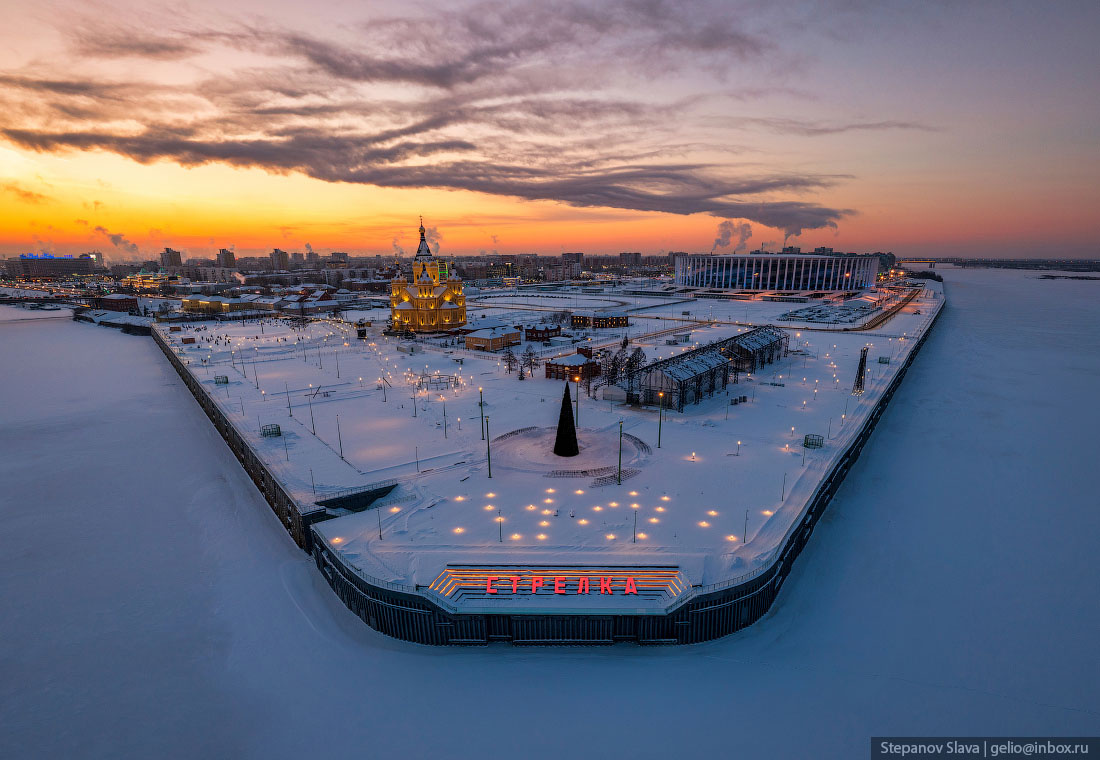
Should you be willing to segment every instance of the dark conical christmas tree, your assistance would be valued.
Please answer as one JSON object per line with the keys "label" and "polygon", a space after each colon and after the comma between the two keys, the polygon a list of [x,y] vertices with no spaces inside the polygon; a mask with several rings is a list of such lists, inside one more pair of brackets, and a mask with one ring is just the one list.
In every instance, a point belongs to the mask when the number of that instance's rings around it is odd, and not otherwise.
{"label": "dark conical christmas tree", "polygon": [[572,457],[579,454],[579,448],[573,416],[572,407],[568,382],[566,382],[562,400],[553,454],[564,457]]}

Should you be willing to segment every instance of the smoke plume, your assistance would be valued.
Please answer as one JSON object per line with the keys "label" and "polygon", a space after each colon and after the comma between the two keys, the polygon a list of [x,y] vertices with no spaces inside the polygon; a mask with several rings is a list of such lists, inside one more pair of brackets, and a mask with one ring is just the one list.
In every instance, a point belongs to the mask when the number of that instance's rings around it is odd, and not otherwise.
{"label": "smoke plume", "polygon": [[103,235],[116,247],[136,255],[140,252],[137,245],[126,238],[123,234],[117,233],[113,233],[101,226],[95,226],[94,231]]}
{"label": "smoke plume", "polygon": [[713,252],[719,248],[724,248],[730,246],[734,235],[737,235],[738,240],[733,249],[733,251],[743,250],[746,246],[746,242],[752,235],[752,230],[751,225],[746,222],[740,224],[736,224],[730,220],[724,220],[718,225],[717,232],[717,236],[712,247],[711,252]]}
{"label": "smoke plume", "polygon": [[440,251],[441,245],[440,245],[443,235],[439,232],[437,227],[431,226],[433,227],[425,227],[425,238],[433,255],[438,255]]}

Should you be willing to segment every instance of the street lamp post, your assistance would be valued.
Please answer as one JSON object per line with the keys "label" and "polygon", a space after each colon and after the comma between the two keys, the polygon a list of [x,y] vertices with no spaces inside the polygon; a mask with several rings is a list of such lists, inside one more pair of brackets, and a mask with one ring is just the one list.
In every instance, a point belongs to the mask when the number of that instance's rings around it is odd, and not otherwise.
{"label": "street lamp post", "polygon": [[659,427],[658,432],[657,447],[661,448],[661,439],[663,420],[663,404],[664,392],[659,392]]}
{"label": "street lamp post", "polygon": [[447,418],[446,411],[445,398],[441,393],[441,400],[443,404],[443,425],[444,429],[445,439],[447,439]]}
{"label": "street lamp post", "polygon": [[288,408],[289,417],[293,417],[292,407],[290,401],[288,383],[284,383],[286,391]]}
{"label": "street lamp post", "polygon": [[485,440],[485,418],[484,411],[483,388],[479,386],[479,405],[481,421],[481,435],[483,440]]}
{"label": "street lamp post", "polygon": [[492,478],[491,471],[491,455],[490,440],[488,434],[488,430],[489,416],[484,417],[483,431],[486,443],[487,457],[488,478]]}
{"label": "street lamp post", "polygon": [[579,382],[581,376],[577,375],[573,378],[576,384],[576,394],[575,403],[576,407],[575,424],[579,427],[579,400],[580,396],[579,391]]}
{"label": "street lamp post", "polygon": [[619,446],[618,463],[617,484],[621,485],[622,465],[622,448],[623,426],[623,420],[619,420]]}

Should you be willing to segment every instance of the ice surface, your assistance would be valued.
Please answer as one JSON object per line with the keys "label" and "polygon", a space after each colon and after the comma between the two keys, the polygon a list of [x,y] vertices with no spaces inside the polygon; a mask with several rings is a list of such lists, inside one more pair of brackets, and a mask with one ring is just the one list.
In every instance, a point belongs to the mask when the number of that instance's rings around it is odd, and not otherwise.
{"label": "ice surface", "polygon": [[0,756],[7,757],[360,757],[864,757],[870,734],[1096,734],[1100,728],[1098,572],[1094,544],[1100,528],[1094,484],[1100,308],[1096,282],[1038,281],[1033,273],[944,269],[950,304],[768,615],[746,631],[709,644],[671,648],[439,649],[403,644],[373,632],[346,610],[284,531],[151,340],[61,320],[0,325],[0,513],[5,523],[0,535]]}

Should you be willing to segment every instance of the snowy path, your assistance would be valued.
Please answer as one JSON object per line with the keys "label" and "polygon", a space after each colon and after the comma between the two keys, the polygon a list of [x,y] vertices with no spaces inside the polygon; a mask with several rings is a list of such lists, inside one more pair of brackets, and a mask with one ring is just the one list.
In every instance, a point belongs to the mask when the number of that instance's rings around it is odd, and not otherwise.
{"label": "snowy path", "polygon": [[302,757],[322,749],[330,757],[866,757],[871,734],[1100,734],[1099,576],[1094,546],[1100,527],[1095,491],[1096,378],[1100,376],[1100,283],[1038,280],[1026,272],[945,269],[950,305],[796,566],[772,612],[745,633],[688,648],[437,649],[397,643],[370,630],[343,607],[282,529],[150,339],[54,320],[0,330],[0,517],[0,596],[6,604],[0,624],[0,757]]}

